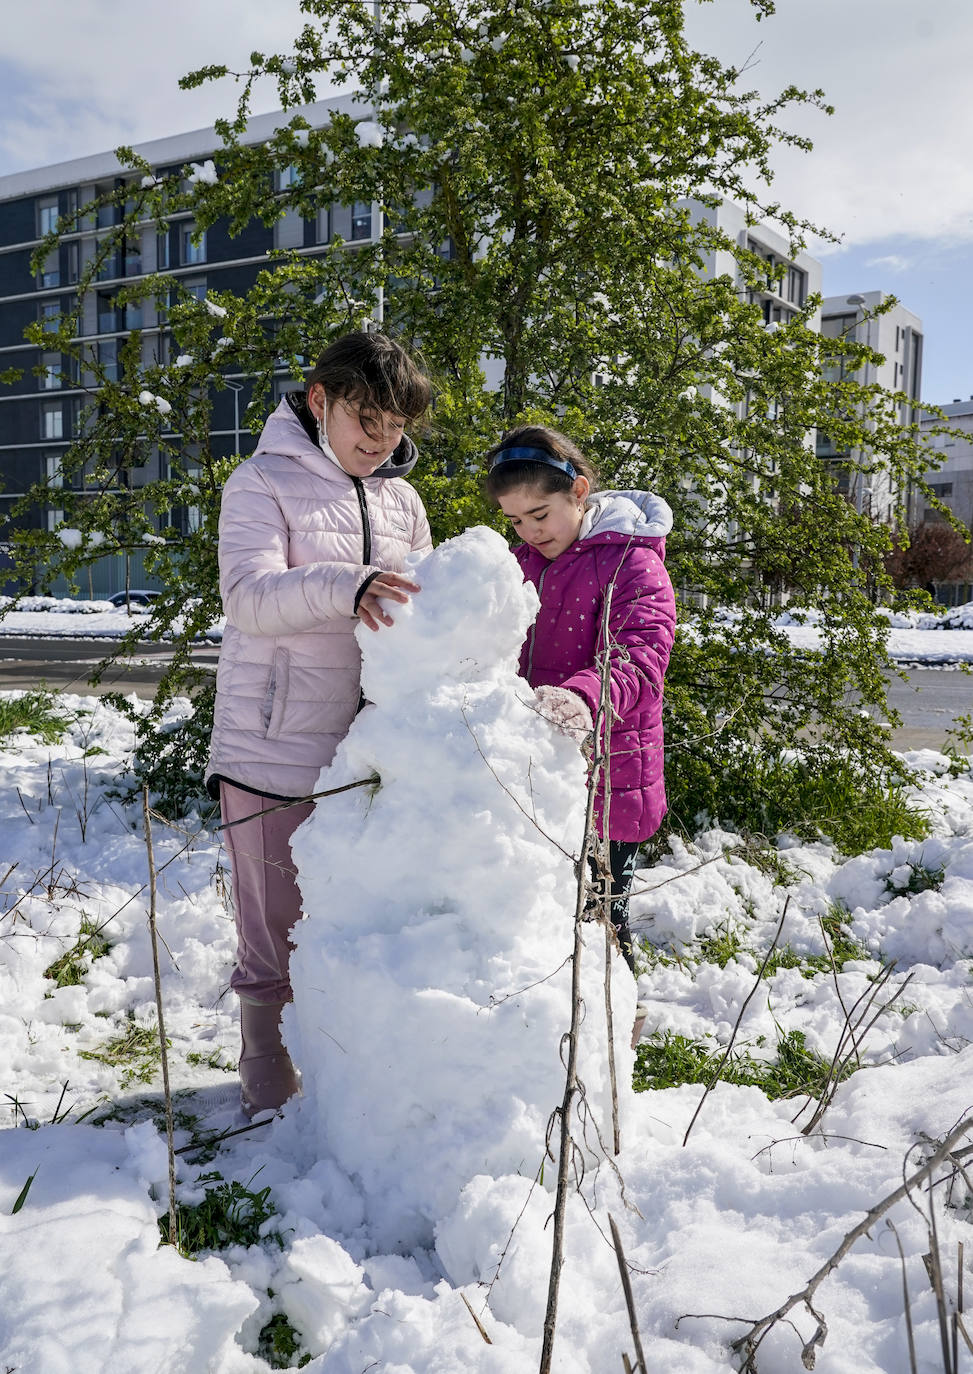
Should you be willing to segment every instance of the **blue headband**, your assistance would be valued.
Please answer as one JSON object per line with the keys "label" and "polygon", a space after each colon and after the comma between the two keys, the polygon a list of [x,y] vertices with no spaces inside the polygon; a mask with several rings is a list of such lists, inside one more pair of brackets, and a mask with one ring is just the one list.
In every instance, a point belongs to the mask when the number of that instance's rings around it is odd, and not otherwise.
{"label": "blue headband", "polygon": [[576,468],[567,460],[559,458],[544,448],[531,446],[521,447],[503,447],[495,456],[490,465],[490,471],[500,464],[507,462],[534,462],[557,468],[574,480],[577,476]]}

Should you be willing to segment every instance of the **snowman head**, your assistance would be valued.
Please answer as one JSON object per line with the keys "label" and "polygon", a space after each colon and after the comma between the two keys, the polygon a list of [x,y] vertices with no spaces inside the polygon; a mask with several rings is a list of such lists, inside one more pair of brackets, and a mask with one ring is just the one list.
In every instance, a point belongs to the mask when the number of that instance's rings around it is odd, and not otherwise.
{"label": "snowman head", "polygon": [[356,635],[362,650],[362,689],[367,699],[377,705],[392,705],[405,694],[427,691],[442,681],[476,681],[500,675],[516,675],[521,646],[539,603],[532,585],[524,583],[521,568],[498,532],[479,525],[442,544],[431,553],[410,563],[408,570],[422,588],[407,604],[385,603],[395,623],[374,632],[360,625]]}

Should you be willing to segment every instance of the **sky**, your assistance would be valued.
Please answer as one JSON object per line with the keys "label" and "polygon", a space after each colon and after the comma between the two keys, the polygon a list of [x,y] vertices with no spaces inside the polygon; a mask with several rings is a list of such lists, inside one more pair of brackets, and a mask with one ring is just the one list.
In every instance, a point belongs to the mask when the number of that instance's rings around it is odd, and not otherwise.
{"label": "sky", "polygon": [[[940,0],[918,7],[910,0],[778,0],[777,14],[758,23],[750,0],[686,0],[687,28],[694,45],[746,70],[744,84],[770,96],[790,85],[823,89],[835,115],[795,108],[782,122],[815,142],[810,155],[778,150],[774,193],[782,204],[841,237],[840,247],[817,242],[811,248],[824,262],[824,290],[828,296],[879,289],[895,295],[923,320],[925,339],[924,398],[937,404],[973,394],[973,164],[973,104],[968,97],[968,65],[973,52],[973,9],[968,0]],[[188,93],[177,89],[181,74],[214,61],[244,70],[251,50],[285,52],[303,22],[297,0],[168,0],[161,8],[136,0],[33,0],[29,6],[8,6],[0,55],[0,84],[5,96],[0,138],[0,175],[206,126],[235,107],[235,87],[231,78]],[[257,95],[255,112],[269,111],[277,105],[271,85]]]}

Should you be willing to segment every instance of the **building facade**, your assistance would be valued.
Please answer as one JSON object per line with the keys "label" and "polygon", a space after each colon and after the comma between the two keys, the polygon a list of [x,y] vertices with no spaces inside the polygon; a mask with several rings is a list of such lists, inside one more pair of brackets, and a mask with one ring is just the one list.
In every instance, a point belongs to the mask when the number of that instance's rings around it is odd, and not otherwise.
{"label": "building facade", "polygon": [[[945,423],[925,416],[921,422],[923,430],[946,423],[951,429],[961,431],[961,435],[935,434],[930,441],[931,446],[943,459],[941,466],[925,473],[925,479],[938,500],[952,512],[969,531],[973,532],[973,395],[967,400],[956,398],[940,407],[946,417]],[[973,552],[966,573],[947,583],[936,583],[937,600],[949,605],[964,604],[973,599],[973,577],[968,570],[973,564]],[[946,518],[938,508],[923,502],[919,510],[916,524],[939,523]]]}
{"label": "building facade", "polygon": [[[35,483],[46,480],[56,487],[63,453],[79,435],[80,416],[91,397],[93,378],[80,367],[72,374],[65,355],[26,343],[23,332],[29,323],[57,319],[75,308],[79,279],[101,241],[119,220],[120,211],[110,205],[88,219],[79,233],[66,235],[37,274],[31,270],[31,255],[61,218],[132,179],[112,153],[106,153],[0,178],[0,370],[22,368],[22,379],[0,389],[0,546],[12,526],[56,528],[63,515],[54,505],[13,514],[19,500]],[[190,211],[171,215],[167,232],[159,234],[154,223],[137,229],[99,273],[97,288],[85,297],[79,342],[110,379],[115,375],[120,347],[134,329],[140,332],[143,364],[170,361],[171,333],[151,299],[117,308],[114,294],[156,271],[168,272],[202,300],[210,290],[243,294],[250,288],[272,249],[289,249],[309,255],[324,254],[335,235],[347,242],[370,239],[379,232],[379,207],[371,202],[323,207],[313,222],[290,210],[271,229],[255,220],[233,239],[219,224],[198,240]],[[214,396],[214,452],[249,453],[255,439],[240,425],[251,395],[247,377],[229,373],[226,390]],[[218,155],[219,140],[212,128],[138,145],[135,151],[159,174],[174,173]],[[106,596],[126,586],[125,558],[118,556],[100,560],[93,568],[90,592]],[[334,110],[363,115],[353,95],[302,109],[310,123],[325,126]],[[279,113],[254,117],[248,126],[247,141],[259,142],[270,137],[281,120]],[[163,477],[158,450],[142,468],[131,471],[133,486]],[[127,585],[148,585],[138,553],[131,554]],[[289,391],[296,383],[283,369],[274,390]]]}
{"label": "building facade", "polygon": [[[917,405],[921,394],[923,339],[921,320],[899,303],[881,315],[873,314],[888,298],[885,292],[874,291],[849,295],[826,297],[822,303],[820,330],[824,336],[855,341],[883,355],[882,363],[866,363],[857,378],[865,387],[876,383],[888,390],[903,393],[906,398],[900,405],[900,421],[904,426],[918,419]],[[870,472],[868,449],[845,451],[836,449],[829,436],[818,434],[817,455],[832,468],[839,487],[859,511],[882,523],[891,523],[898,501],[905,501],[912,524],[915,516],[915,492],[893,490],[887,472]]]}

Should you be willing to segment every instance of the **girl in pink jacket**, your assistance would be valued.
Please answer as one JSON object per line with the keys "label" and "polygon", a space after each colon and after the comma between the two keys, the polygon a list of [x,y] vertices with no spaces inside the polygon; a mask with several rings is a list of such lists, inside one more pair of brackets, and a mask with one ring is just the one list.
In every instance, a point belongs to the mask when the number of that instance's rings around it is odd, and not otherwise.
{"label": "girl in pink jacket", "polygon": [[373,630],[391,622],[382,601],[403,602],[420,588],[401,572],[407,553],[432,549],[429,527],[420,498],[404,478],[416,462],[416,449],[403,430],[427,410],[430,385],[403,349],[382,334],[345,335],[324,351],[308,378],[306,391],[289,393],[267,421],[253,454],[234,470],[223,491],[219,528],[220,587],[226,619],[217,675],[215,714],[207,781],[211,794],[219,797],[224,824],[245,820],[223,831],[231,865],[239,951],[230,984],[240,997],[242,1042],[240,1073],[244,1111],[278,1107],[298,1086],[280,1035],[280,1014],[291,995],[288,973],[291,931],[302,910],[288,841],[313,808],[310,802],[272,809],[313,792],[321,768],[330,761],[360,706],[360,655],[354,631],[360,620]]}
{"label": "girl in pink jacket", "polygon": [[[540,596],[540,609],[522,650],[521,671],[541,699],[546,714],[569,731],[589,732],[600,703],[602,657],[607,651],[609,668],[608,787],[602,778],[596,798],[598,835],[609,840],[613,919],[623,956],[635,971],[627,907],[639,844],[655,833],[665,813],[662,716],[663,684],[675,630],[674,592],[664,565],[666,535],[673,524],[669,506],[653,494],[630,491],[596,492],[596,473],[569,438],[546,427],[527,426],[511,430],[488,455],[487,489],[524,541],[513,551]],[[603,637],[603,620],[608,599],[607,645]]]}

